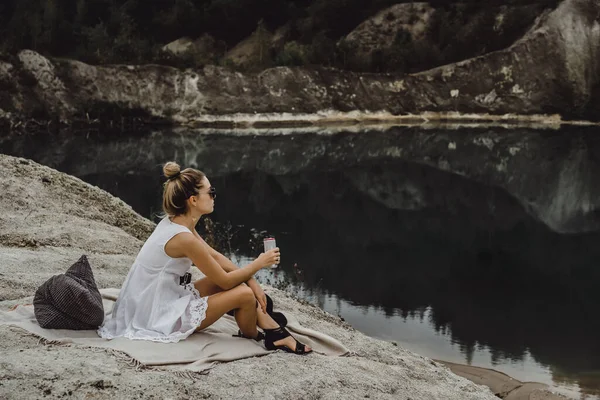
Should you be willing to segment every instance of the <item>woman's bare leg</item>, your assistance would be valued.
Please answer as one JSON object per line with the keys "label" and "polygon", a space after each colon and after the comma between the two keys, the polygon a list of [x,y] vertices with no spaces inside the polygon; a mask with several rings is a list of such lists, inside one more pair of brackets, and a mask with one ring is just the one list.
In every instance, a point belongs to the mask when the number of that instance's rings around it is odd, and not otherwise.
{"label": "woman's bare leg", "polygon": [[[223,289],[217,285],[212,281],[206,277],[193,282],[194,286],[201,296],[210,296],[218,293],[223,292]],[[244,282],[241,285],[247,286]],[[235,316],[235,310],[234,313]]]}
{"label": "woman's bare leg", "polygon": [[[219,293],[225,293],[220,287],[207,278],[206,277],[194,282],[195,287],[202,296],[209,296],[209,311],[211,307],[210,298]],[[274,329],[280,326],[279,324],[271,318],[271,316],[263,312],[259,304],[256,309],[256,320],[255,325],[258,325],[262,329]],[[285,345],[295,351],[296,343],[292,336],[273,343],[276,345]],[[237,308],[235,311],[235,316],[241,331],[247,336],[252,337],[256,337],[257,331],[253,334],[249,334],[242,328],[238,319],[240,313],[239,313]],[[203,329],[213,323],[224,314],[235,307],[231,307],[219,315],[216,319],[205,326],[201,324],[198,330]],[[249,288],[244,284],[241,284],[236,288],[243,287]],[[310,347],[306,345],[306,350],[309,351]],[[242,319],[245,318],[245,315],[241,315]],[[252,299],[255,300],[254,295],[252,295]]]}
{"label": "woman's bare leg", "polygon": [[196,289],[203,297],[212,295],[223,291],[223,289],[221,288],[208,278],[206,277],[195,281],[193,284]]}
{"label": "woman's bare leg", "polygon": [[258,333],[257,326],[256,301],[252,290],[246,285],[240,285],[235,288],[217,293],[208,297],[208,307],[205,318],[196,330],[201,330],[209,326],[230,310],[235,309],[235,319],[243,335],[250,337],[256,337]]}
{"label": "woman's bare leg", "polygon": [[257,308],[257,324],[260,328],[265,329],[273,329],[279,327],[279,324],[275,321],[274,321],[270,315],[264,312],[263,311],[259,304]]}

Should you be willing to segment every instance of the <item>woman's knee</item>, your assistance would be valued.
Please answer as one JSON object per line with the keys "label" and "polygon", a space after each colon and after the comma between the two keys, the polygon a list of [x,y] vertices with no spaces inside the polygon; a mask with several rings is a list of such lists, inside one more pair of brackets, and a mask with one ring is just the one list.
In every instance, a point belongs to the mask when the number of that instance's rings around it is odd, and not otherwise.
{"label": "woman's knee", "polygon": [[240,306],[241,305],[248,305],[250,304],[254,305],[255,303],[255,299],[253,291],[246,285],[242,284],[230,290],[236,291],[236,297],[239,301]]}

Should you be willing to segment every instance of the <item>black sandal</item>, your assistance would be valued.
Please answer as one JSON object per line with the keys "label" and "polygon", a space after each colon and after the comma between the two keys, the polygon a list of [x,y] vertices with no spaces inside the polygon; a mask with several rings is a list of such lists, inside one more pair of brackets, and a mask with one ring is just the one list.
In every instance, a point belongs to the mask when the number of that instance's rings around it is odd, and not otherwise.
{"label": "black sandal", "polygon": [[273,309],[273,302],[272,298],[268,295],[266,295],[267,304],[266,308],[267,314],[269,314],[273,320],[279,324],[282,328],[286,327],[288,322],[287,319],[283,313],[279,312],[274,312]]}
{"label": "black sandal", "polygon": [[238,330],[238,333],[231,336],[236,337],[238,337],[247,339],[251,339],[255,341],[259,342],[265,339],[265,334],[261,333],[263,332],[258,331],[258,334],[256,338],[246,336],[240,331],[242,330]]}
{"label": "black sandal", "polygon": [[[291,335],[288,330],[283,327],[271,329],[264,329],[265,335],[265,347],[269,350],[282,350],[286,352],[295,354],[302,355],[308,354],[312,352],[312,348],[310,351],[306,351],[306,346],[300,342]],[[295,351],[286,345],[276,345],[273,343],[291,336],[296,342],[296,347]]]}

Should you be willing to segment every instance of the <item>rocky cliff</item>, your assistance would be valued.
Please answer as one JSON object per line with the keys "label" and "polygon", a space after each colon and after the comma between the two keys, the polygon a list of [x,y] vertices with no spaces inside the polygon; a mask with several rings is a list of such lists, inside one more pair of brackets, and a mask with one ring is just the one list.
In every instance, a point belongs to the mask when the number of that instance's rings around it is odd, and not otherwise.
{"label": "rocky cliff", "polygon": [[214,66],[207,66],[200,70],[184,70],[154,65],[130,66],[122,65],[94,66],[71,60],[46,58],[29,50],[21,51],[16,58],[2,57],[0,63],[0,113],[18,117],[59,118],[64,121],[105,117],[107,113],[156,117],[179,123],[208,123],[219,120],[252,122],[276,113],[285,113],[290,116],[323,112],[381,112],[395,114],[421,113],[425,111],[444,112],[452,111],[503,114],[507,113],[524,114],[558,113],[570,118],[596,119],[600,92],[600,4],[594,0],[565,0],[554,9],[540,16],[532,28],[520,39],[507,49],[411,75],[362,74],[322,68],[318,69],[278,67],[255,73],[241,73]]}

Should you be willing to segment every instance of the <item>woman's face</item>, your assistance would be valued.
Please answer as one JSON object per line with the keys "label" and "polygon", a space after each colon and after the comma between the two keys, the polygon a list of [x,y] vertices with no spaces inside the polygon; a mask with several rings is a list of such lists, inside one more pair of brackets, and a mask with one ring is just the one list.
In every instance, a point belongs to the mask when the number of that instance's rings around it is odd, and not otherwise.
{"label": "woman's face", "polygon": [[210,182],[207,177],[204,177],[202,181],[202,187],[199,191],[198,195],[195,196],[196,200],[195,208],[202,215],[213,213],[216,194],[214,188],[212,188]]}

